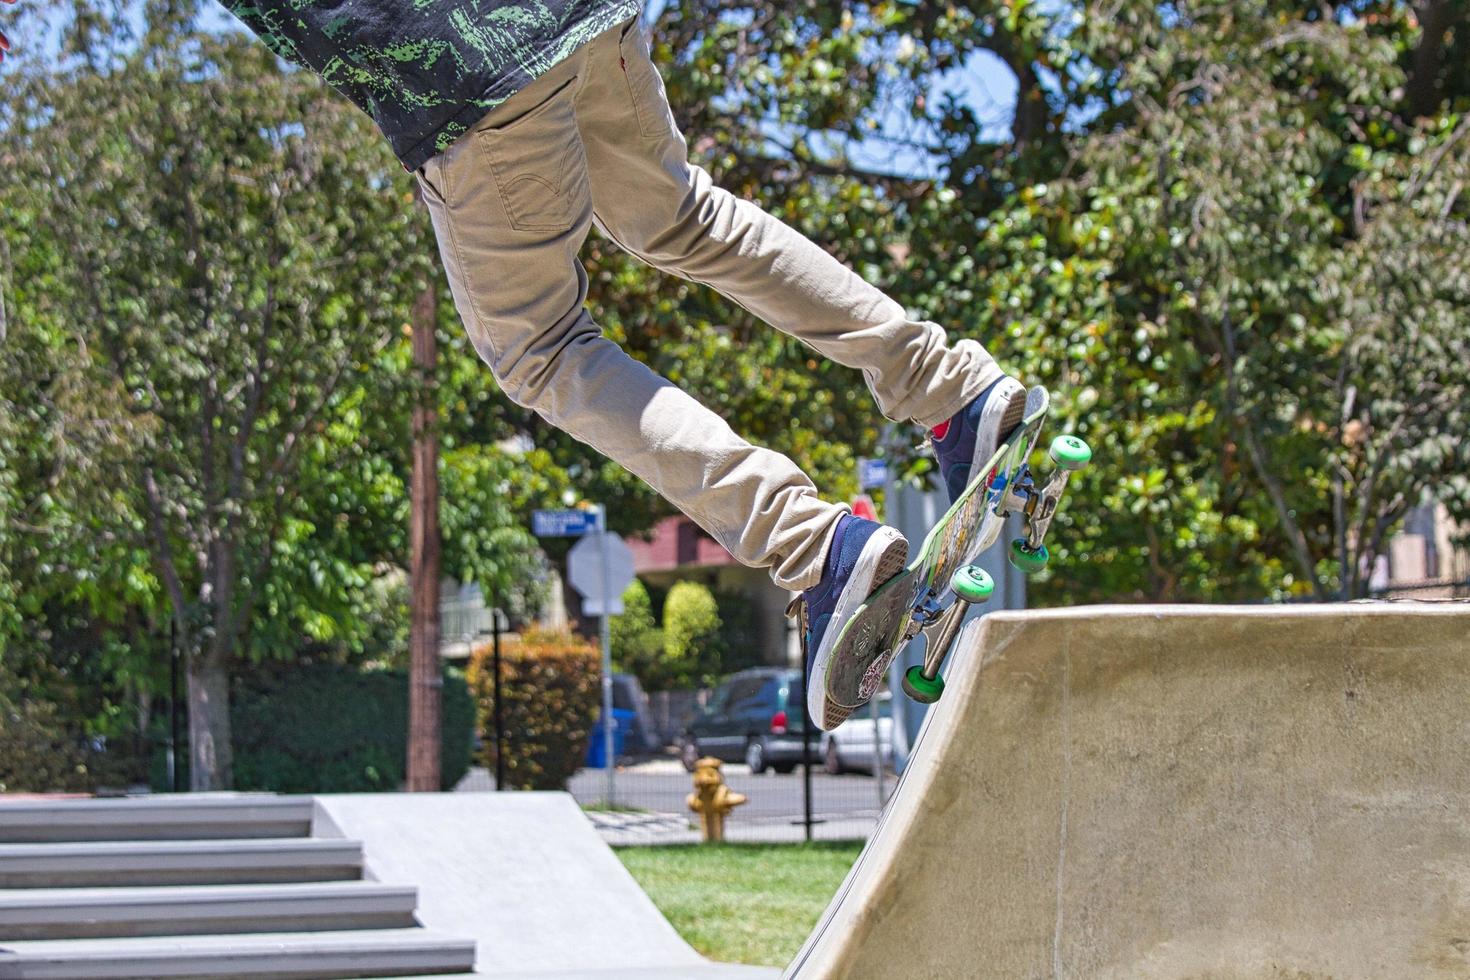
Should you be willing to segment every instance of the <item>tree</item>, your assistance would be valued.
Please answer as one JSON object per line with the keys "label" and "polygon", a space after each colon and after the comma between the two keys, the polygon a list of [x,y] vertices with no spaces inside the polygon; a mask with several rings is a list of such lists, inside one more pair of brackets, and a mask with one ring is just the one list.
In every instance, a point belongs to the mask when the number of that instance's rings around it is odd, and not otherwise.
{"label": "tree", "polygon": [[421,387],[413,410],[412,434],[413,444],[410,545],[411,631],[410,639],[407,786],[410,791],[432,792],[440,790],[441,687],[439,582],[441,569],[436,388],[434,383],[437,366],[435,310],[435,287],[427,286],[412,310],[413,361]]}
{"label": "tree", "polygon": [[22,314],[54,329],[58,363],[48,385],[58,425],[69,439],[67,466],[55,487],[73,513],[113,513],[121,520],[108,528],[146,552],[188,660],[193,788],[229,785],[228,668],[246,640],[296,504],[303,457],[322,439],[358,379],[399,332],[409,303],[430,273],[426,226],[390,187],[404,179],[355,108],[321,99],[319,83],[299,74],[281,74],[269,53],[237,38],[219,40],[151,8],[150,31],[100,73],[89,63],[31,73],[9,99],[6,213],[48,217],[27,223],[12,251],[19,263],[50,256],[48,289],[31,295]]}

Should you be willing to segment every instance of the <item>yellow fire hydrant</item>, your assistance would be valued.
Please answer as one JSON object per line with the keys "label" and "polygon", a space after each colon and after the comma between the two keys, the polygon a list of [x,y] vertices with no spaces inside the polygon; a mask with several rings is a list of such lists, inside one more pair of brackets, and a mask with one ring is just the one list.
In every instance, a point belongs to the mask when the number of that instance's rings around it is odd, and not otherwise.
{"label": "yellow fire hydrant", "polygon": [[698,759],[693,775],[694,792],[687,797],[687,804],[690,810],[701,815],[705,841],[723,841],[725,817],[736,807],[747,802],[747,796],[734,791],[722,780],[720,760],[712,757]]}

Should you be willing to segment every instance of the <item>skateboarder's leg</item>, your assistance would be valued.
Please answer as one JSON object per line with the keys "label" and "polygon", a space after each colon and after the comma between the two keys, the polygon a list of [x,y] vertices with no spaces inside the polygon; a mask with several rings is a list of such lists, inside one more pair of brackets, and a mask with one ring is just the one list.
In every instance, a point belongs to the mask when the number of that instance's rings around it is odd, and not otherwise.
{"label": "skateboarder's leg", "polygon": [[634,21],[619,35],[610,32],[589,45],[588,83],[579,105],[579,121],[590,165],[595,221],[613,240],[654,267],[712,286],[776,328],[799,338],[832,360],[862,370],[881,411],[889,418],[933,427],[951,418],[1003,374],[990,355],[973,339],[950,344],[939,325],[909,318],[903,308],[811,241],[759,207],[716,186],[706,171],[688,161],[686,144],[675,123],[658,74],[649,57],[647,43]]}
{"label": "skateboarder's leg", "polygon": [[740,439],[722,419],[604,338],[586,310],[587,277],[576,256],[592,221],[592,203],[575,113],[586,57],[575,55],[486,116],[474,129],[419,171],[455,301],[474,344],[509,397],[633,471],[710,532],[743,563],[768,568],[779,585],[794,589],[810,588],[821,577],[829,539],[846,509],[820,500],[811,482],[788,458]]}

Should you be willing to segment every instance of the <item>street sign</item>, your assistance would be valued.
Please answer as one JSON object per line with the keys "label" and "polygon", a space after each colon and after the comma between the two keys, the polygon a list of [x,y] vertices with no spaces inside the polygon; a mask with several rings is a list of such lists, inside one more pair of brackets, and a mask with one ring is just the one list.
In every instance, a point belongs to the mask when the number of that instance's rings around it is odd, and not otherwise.
{"label": "street sign", "polygon": [[580,537],[596,529],[597,512],[575,509],[533,511],[533,534],[538,537]]}
{"label": "street sign", "polygon": [[865,490],[882,487],[886,484],[889,478],[889,469],[888,460],[881,458],[858,458],[858,473],[860,489]]}
{"label": "street sign", "polygon": [[[573,546],[568,555],[568,582],[583,598],[583,612],[588,615],[619,615],[624,611],[621,596],[634,577],[634,564],[632,552],[618,535],[604,532],[587,534]],[[602,565],[604,544],[606,549],[606,574]]]}

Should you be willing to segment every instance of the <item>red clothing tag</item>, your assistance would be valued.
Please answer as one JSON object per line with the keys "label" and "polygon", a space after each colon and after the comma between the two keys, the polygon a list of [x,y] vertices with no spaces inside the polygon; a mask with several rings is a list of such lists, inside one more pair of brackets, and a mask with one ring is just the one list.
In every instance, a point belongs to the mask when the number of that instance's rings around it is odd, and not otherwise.
{"label": "red clothing tag", "polygon": [[951,420],[947,420],[932,429],[932,433],[936,439],[943,439],[947,433],[951,424]]}

